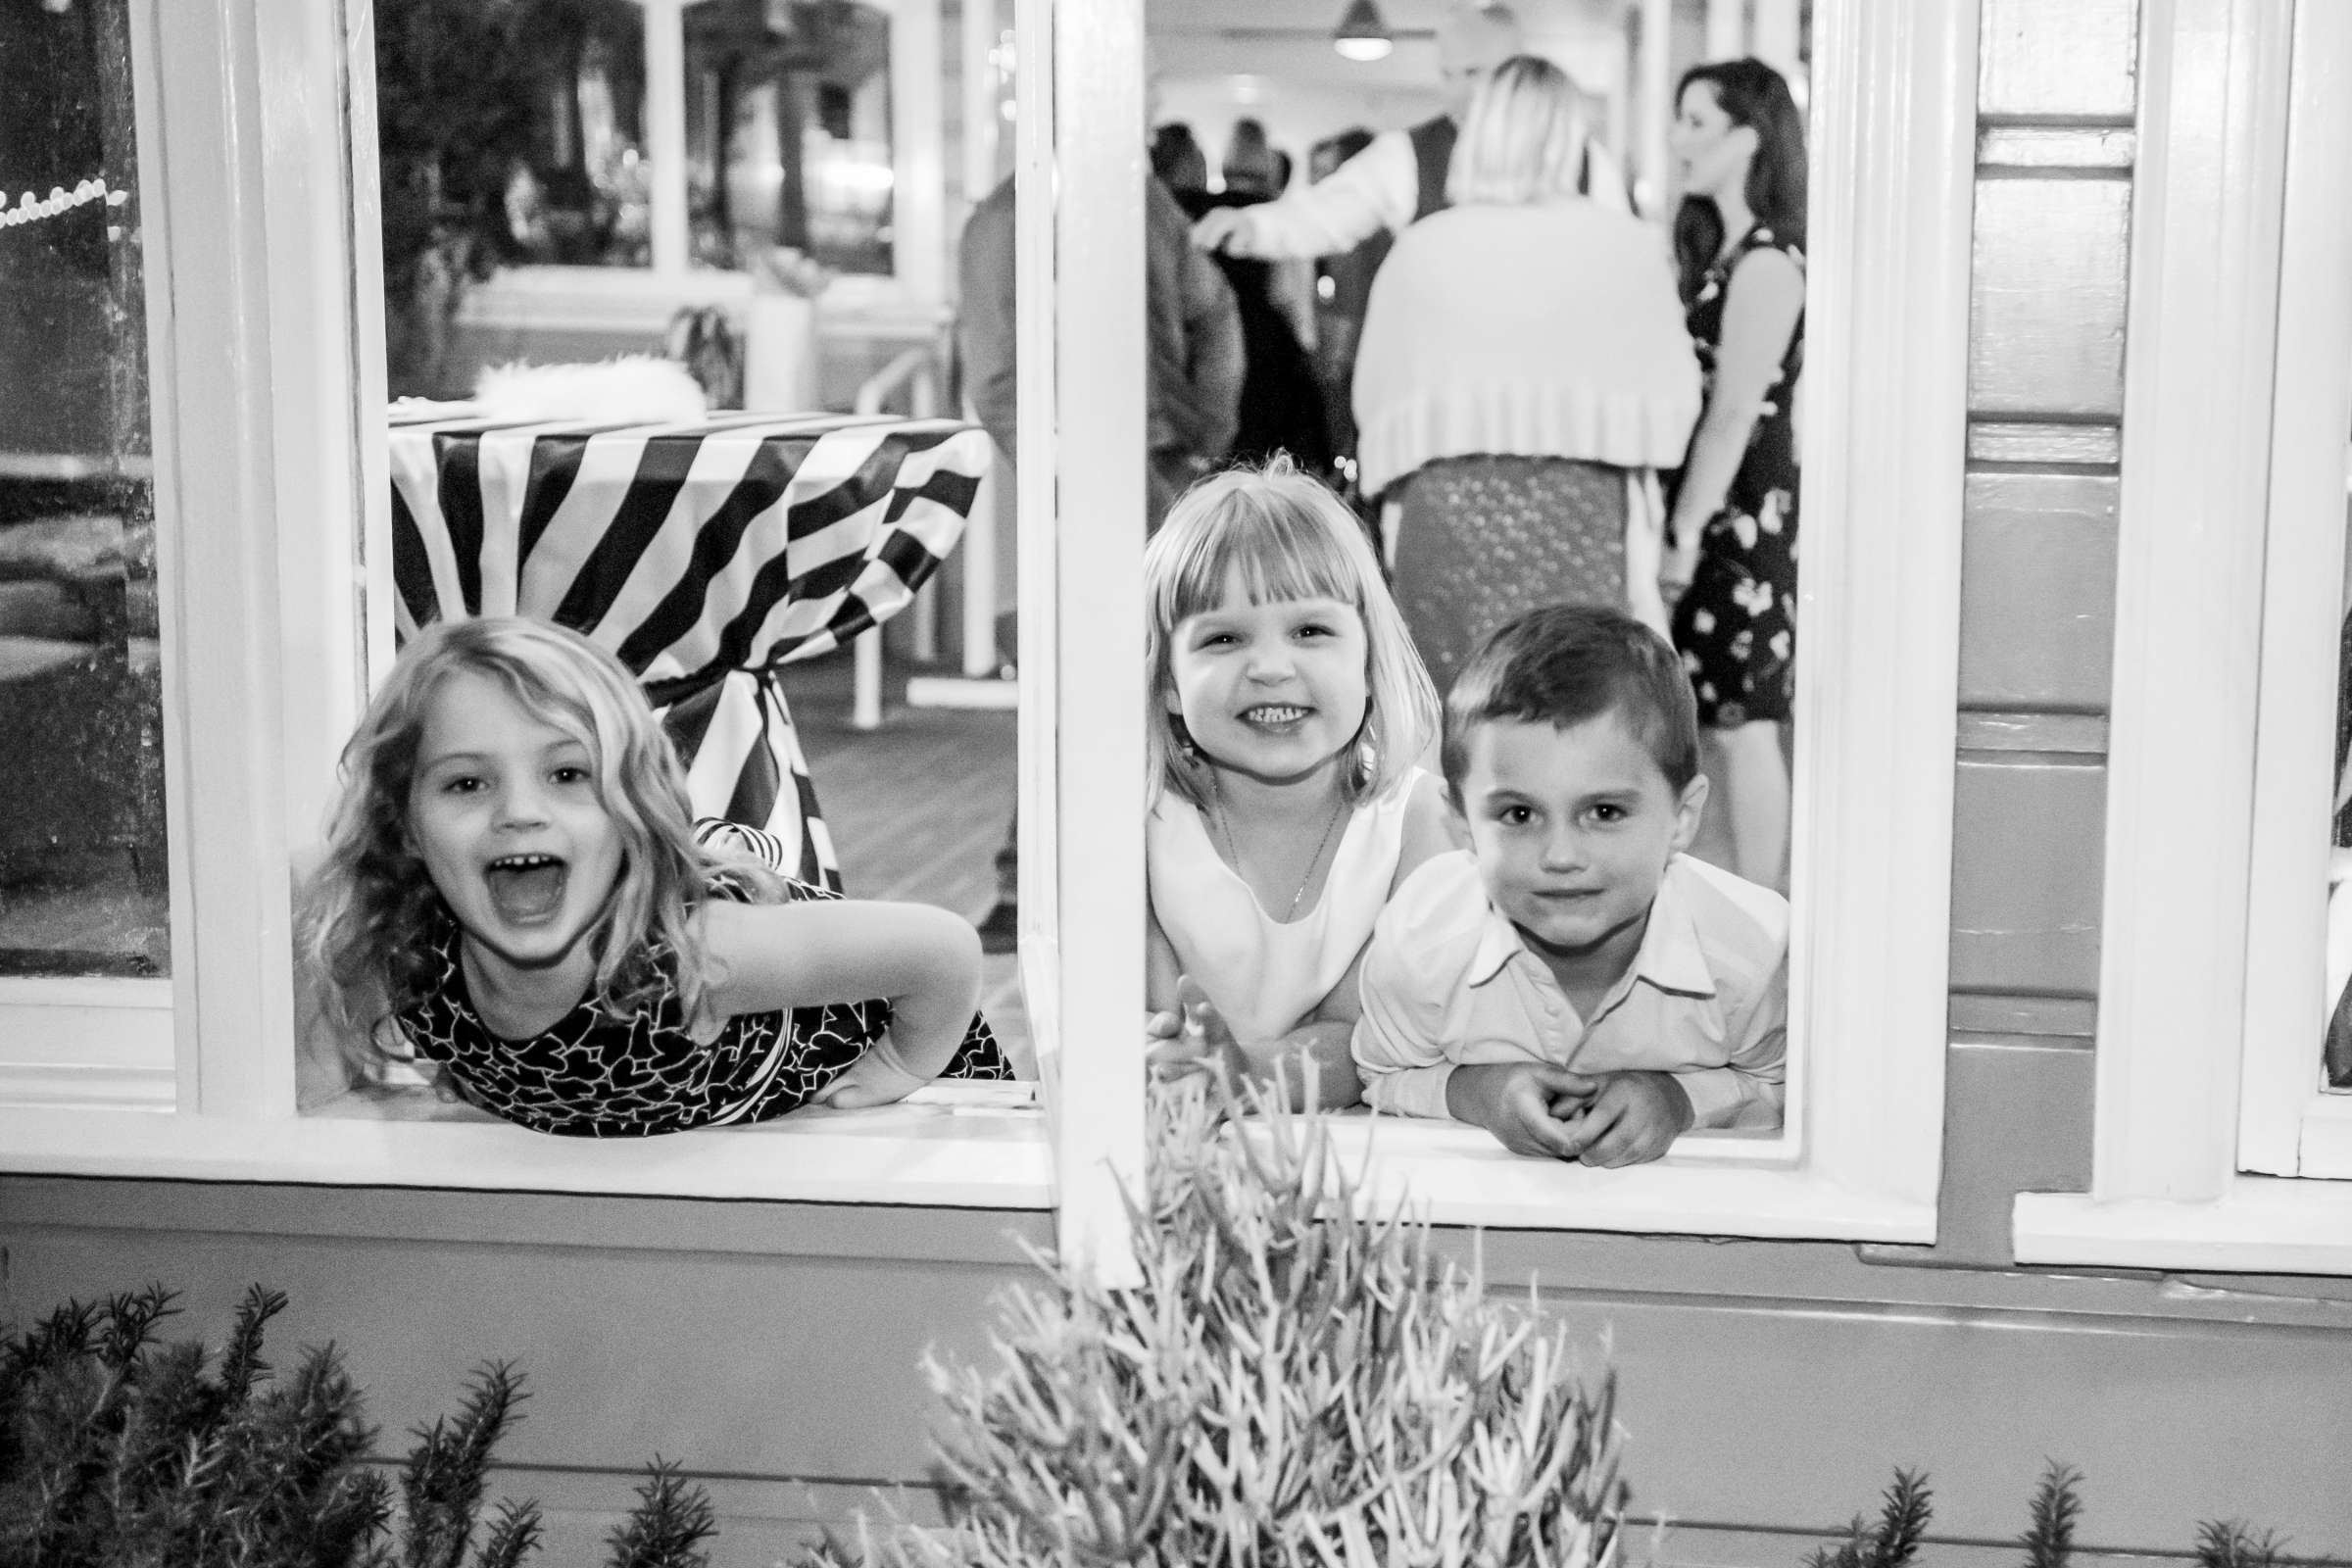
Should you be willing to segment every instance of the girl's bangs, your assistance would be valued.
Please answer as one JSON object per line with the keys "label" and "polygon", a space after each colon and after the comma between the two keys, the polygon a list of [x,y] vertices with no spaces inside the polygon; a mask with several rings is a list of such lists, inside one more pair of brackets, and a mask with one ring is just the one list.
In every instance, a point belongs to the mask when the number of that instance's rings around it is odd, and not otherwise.
{"label": "girl's bangs", "polygon": [[1357,570],[1327,520],[1298,506],[1253,504],[1238,495],[1200,538],[1177,572],[1165,624],[1172,626],[1193,615],[1216,611],[1224,606],[1228,582],[1238,573],[1249,604],[1260,605],[1325,597],[1361,609],[1364,594]]}

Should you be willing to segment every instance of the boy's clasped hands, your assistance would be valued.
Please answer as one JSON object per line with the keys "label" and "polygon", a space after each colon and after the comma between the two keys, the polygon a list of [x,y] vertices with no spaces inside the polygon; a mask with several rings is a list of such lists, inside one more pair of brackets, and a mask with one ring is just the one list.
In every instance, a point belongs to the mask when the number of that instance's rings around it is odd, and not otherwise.
{"label": "boy's clasped hands", "polygon": [[1635,1069],[1587,1075],[1549,1062],[1511,1062],[1456,1065],[1446,1086],[1446,1107],[1455,1120],[1483,1126],[1511,1153],[1576,1160],[1591,1166],[1615,1167],[1656,1159],[1694,1122],[1691,1102],[1671,1072]]}
{"label": "boy's clasped hands", "polygon": [[[1548,1062],[1521,1062],[1457,1064],[1446,1082],[1446,1105],[1453,1119],[1485,1128],[1511,1153],[1578,1161],[1591,1166],[1611,1168],[1658,1159],[1695,1120],[1690,1100],[1671,1072],[1640,1070],[1583,1073]],[[1187,975],[1178,982],[1178,1008],[1148,1013],[1145,1023],[1149,1066],[1156,1072],[1179,1072],[1206,1066],[1233,1084],[1267,1076],[1266,1064],[1239,1039],[1198,981]]]}

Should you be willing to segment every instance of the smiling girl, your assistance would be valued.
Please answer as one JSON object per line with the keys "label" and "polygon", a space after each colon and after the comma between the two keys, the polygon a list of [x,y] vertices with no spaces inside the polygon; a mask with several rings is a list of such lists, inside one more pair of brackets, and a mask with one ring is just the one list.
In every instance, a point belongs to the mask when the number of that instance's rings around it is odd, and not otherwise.
{"label": "smiling girl", "polygon": [[347,747],[325,858],[306,891],[303,945],[324,985],[323,1010],[354,1070],[372,1079],[403,1037],[475,1104],[531,1129],[569,1136],[636,1136],[774,1117],[812,1101],[843,1108],[894,1102],[955,1063],[963,1076],[1008,1076],[985,1023],[976,1016],[978,943],[968,923],[931,906],[848,902],[698,844],[676,757],[633,680],[612,655],[570,631],[530,619],[486,616],[432,625],[409,644]]}
{"label": "smiling girl", "polygon": [[1299,1092],[1311,1059],[1321,1103],[1345,1106],[1361,1098],[1348,1040],[1358,1011],[1356,974],[1375,920],[1397,882],[1448,843],[1443,788],[1415,764],[1434,740],[1438,702],[1359,524],[1335,495],[1280,459],[1263,470],[1234,470],[1200,482],[1177,504],[1146,552],[1149,794],[1148,1031],[1161,1059],[1212,1054],[1237,1072]]}

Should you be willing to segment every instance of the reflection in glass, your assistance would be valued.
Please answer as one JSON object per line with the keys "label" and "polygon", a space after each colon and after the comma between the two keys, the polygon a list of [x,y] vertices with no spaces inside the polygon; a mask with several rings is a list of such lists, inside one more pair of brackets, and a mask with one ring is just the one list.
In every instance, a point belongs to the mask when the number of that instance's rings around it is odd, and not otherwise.
{"label": "reflection in glass", "polygon": [[786,246],[839,271],[887,274],[893,270],[893,175],[889,83],[890,21],[875,8],[846,0],[707,0],[686,12],[688,195],[693,256],[698,265],[735,269],[764,247]]}
{"label": "reflection in glass", "polygon": [[0,9],[0,190],[15,195],[0,222],[0,974],[164,975],[170,962],[148,374],[131,80],[123,0],[97,0],[68,8],[17,4]]}
{"label": "reflection in glass", "polygon": [[522,9],[530,15],[525,59],[537,66],[527,98],[531,128],[526,152],[509,160],[499,196],[506,262],[644,268],[651,262],[650,178],[645,130],[646,70],[645,11],[626,0],[540,0]]}

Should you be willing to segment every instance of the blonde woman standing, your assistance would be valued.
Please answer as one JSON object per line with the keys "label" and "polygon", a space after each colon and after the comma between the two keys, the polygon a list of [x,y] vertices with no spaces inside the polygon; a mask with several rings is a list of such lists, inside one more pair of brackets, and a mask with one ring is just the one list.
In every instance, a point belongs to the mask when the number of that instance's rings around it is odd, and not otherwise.
{"label": "blonde woman standing", "polygon": [[1701,404],[1698,368],[1683,322],[1665,237],[1630,213],[1578,194],[1589,144],[1573,82],[1548,61],[1521,55],[1502,63],[1481,86],[1467,113],[1448,175],[1449,206],[1404,231],[1372,288],[1352,388],[1363,491],[1383,497],[1398,602],[1441,692],[1485,637],[1525,611],[1550,603],[1591,602],[1626,609],[1663,633],[1666,613],[1656,588],[1664,515],[1653,470],[1680,463]]}

